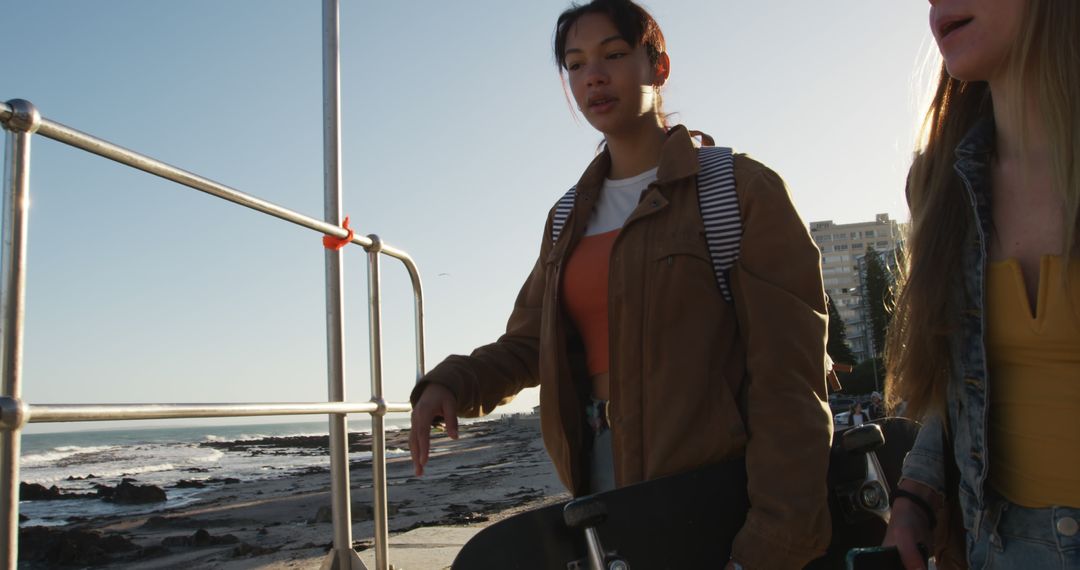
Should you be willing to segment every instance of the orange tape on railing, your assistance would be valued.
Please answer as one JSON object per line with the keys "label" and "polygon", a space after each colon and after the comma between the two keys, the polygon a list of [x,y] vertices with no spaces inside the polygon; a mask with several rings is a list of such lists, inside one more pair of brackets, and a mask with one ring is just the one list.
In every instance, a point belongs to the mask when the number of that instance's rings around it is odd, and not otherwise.
{"label": "orange tape on railing", "polygon": [[349,227],[349,218],[347,215],[342,223],[342,227],[348,231],[347,237],[341,238],[329,235],[323,236],[322,241],[325,248],[336,251],[340,250],[352,241],[354,234],[354,230]]}

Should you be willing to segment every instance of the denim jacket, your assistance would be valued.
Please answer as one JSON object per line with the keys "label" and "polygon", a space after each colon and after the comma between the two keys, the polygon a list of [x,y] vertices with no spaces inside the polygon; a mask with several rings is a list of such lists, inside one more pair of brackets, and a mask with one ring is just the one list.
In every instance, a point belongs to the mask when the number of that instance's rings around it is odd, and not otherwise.
{"label": "denim jacket", "polygon": [[935,416],[925,422],[912,449],[904,461],[903,478],[918,481],[945,495],[945,463],[951,454],[959,471],[959,502],[966,530],[978,528],[986,503],[985,485],[988,473],[987,441],[988,379],[985,339],[985,275],[987,266],[989,229],[991,221],[990,198],[991,176],[990,166],[995,138],[995,128],[992,118],[983,118],[971,129],[957,147],[954,169],[968,193],[974,222],[965,241],[962,264],[963,274],[963,300],[959,303],[962,313],[958,328],[949,339],[952,371],[947,388],[947,414],[953,453],[945,454],[942,418]]}

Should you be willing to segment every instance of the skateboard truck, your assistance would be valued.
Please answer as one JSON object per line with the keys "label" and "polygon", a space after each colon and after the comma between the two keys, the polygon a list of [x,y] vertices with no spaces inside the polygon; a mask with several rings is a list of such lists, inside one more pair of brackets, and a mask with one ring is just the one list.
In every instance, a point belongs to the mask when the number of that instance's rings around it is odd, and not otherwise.
{"label": "skateboard truck", "polygon": [[586,497],[569,502],[564,508],[563,515],[565,524],[571,529],[584,530],[588,552],[587,565],[584,560],[576,560],[567,564],[567,570],[630,570],[629,564],[614,552],[606,552],[601,543],[596,529],[607,518],[607,511],[603,503],[593,497]]}
{"label": "skateboard truck", "polygon": [[845,451],[853,455],[864,455],[866,459],[866,476],[851,497],[851,507],[871,513],[879,517],[887,524],[890,520],[889,495],[888,484],[884,476],[884,472],[875,451],[884,446],[885,440],[880,426],[873,424],[865,424],[842,432],[842,444]]}

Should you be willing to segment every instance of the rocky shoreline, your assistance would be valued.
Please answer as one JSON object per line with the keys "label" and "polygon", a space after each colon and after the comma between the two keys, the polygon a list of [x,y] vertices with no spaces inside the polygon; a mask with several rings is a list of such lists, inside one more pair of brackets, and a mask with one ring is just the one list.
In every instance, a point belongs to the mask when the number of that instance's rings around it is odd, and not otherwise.
{"label": "rocky shoreline", "polygon": [[[20,569],[63,567],[156,568],[316,568],[332,545],[329,472],[324,468],[308,468],[284,478],[259,481],[199,479],[182,480],[171,487],[198,490],[198,499],[180,507],[171,507],[167,496],[170,489],[141,484],[130,478],[113,487],[100,482],[97,493],[68,494],[58,488],[31,487],[40,500],[106,500],[139,495],[160,506],[155,512],[141,515],[90,517],[61,526],[20,528]],[[424,526],[483,525],[515,511],[562,499],[566,496],[544,452],[536,421],[507,419],[464,425],[458,441],[434,434],[432,460],[424,477],[416,478],[407,456],[388,459],[388,491],[391,532],[402,532]],[[372,545],[373,521],[370,461],[352,461],[350,468],[354,548],[361,552]],[[327,436],[299,436],[225,442],[206,442],[206,446],[254,456],[284,453],[289,449],[303,453],[327,453]],[[370,450],[371,438],[366,434],[350,434],[350,452]],[[390,433],[388,448],[407,448],[408,431]]]}

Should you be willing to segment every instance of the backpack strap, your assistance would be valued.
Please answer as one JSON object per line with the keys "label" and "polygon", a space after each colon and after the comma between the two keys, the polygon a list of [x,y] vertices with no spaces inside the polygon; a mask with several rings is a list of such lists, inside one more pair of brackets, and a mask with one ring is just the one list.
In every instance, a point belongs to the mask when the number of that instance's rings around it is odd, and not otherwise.
{"label": "backpack strap", "polygon": [[[698,150],[700,169],[697,179],[699,206],[705,230],[705,237],[717,282],[723,298],[728,303],[733,302],[729,281],[730,270],[738,258],[742,233],[741,217],[735,187],[733,149],[725,147],[703,147]],[[576,186],[569,189],[556,204],[552,222],[551,243],[557,242],[575,203]]]}
{"label": "backpack strap", "polygon": [[741,217],[735,186],[733,149],[725,147],[702,147],[698,150],[700,169],[697,179],[699,206],[704,226],[706,241],[716,278],[723,298],[729,303],[733,302],[729,281],[730,270],[739,256],[742,232]]}
{"label": "backpack strap", "polygon": [[551,239],[553,244],[558,241],[565,224],[574,205],[576,193],[576,186],[570,188],[559,200],[556,205],[552,223]]}

